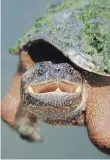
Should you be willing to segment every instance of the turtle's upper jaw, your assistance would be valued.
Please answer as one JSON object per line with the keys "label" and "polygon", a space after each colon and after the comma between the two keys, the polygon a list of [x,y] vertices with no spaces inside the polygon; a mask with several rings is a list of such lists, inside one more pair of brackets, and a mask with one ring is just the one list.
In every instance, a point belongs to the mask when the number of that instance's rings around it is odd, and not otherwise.
{"label": "turtle's upper jaw", "polygon": [[62,94],[67,93],[69,94],[81,91],[81,89],[80,84],[78,84],[62,81],[52,81],[50,82],[38,84],[32,84],[27,87],[28,92],[29,92],[36,95],[41,94],[46,94],[48,93],[59,94],[57,93]]}
{"label": "turtle's upper jaw", "polygon": [[24,104],[28,107],[34,108],[35,110],[40,109],[47,108],[47,110],[56,111],[62,112],[62,111],[66,112],[66,109],[70,111],[79,108],[83,100],[83,80],[81,74],[73,68],[70,64],[66,63],[54,64],[51,62],[38,62],[36,66],[30,70],[27,71],[23,74],[21,84],[21,98]]}
{"label": "turtle's upper jaw", "polygon": [[[26,90],[26,92],[36,99],[36,109],[37,107],[37,106],[46,107],[55,107],[60,109],[61,108],[65,108],[69,109],[70,106],[71,108],[70,109],[76,108],[77,104],[78,106],[81,100],[82,86],[79,84],[72,84],[68,82],[68,83],[63,81],[63,82],[62,82],[55,81],[51,82],[40,84],[29,85]],[[34,106],[35,108],[35,105]]]}

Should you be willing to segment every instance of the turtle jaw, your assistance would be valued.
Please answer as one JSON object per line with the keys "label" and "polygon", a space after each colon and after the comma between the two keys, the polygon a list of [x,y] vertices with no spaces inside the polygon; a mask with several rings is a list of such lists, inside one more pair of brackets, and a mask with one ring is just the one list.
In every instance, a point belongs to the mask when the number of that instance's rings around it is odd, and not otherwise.
{"label": "turtle jaw", "polygon": [[60,93],[62,94],[66,92],[67,93],[80,93],[81,91],[81,84],[66,82],[68,81],[51,81],[49,82],[37,84],[31,84],[28,86],[27,87],[28,92],[29,92],[36,95],[37,94],[43,94],[54,93],[58,94],[56,93]]}
{"label": "turtle jaw", "polygon": [[25,97],[26,97],[25,95],[28,94],[28,99],[26,99],[24,98],[24,104],[25,102],[29,102],[31,103],[27,106],[31,105],[30,106],[36,110],[40,108],[46,108],[51,110],[52,109],[56,112],[65,112],[77,109],[77,107],[81,104],[82,98],[82,84],[78,83],[72,83],[65,81],[53,81],[44,83],[36,84],[31,84],[26,87],[25,86],[24,96]]}

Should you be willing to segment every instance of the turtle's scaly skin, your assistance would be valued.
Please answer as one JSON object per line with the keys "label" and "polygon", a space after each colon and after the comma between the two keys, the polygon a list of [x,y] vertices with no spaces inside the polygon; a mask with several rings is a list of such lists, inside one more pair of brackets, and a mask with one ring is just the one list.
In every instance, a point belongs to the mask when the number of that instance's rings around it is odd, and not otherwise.
{"label": "turtle's scaly skin", "polygon": [[[13,78],[11,82],[10,87],[7,94],[6,95],[2,100],[1,105],[1,115],[3,120],[11,127],[17,130],[21,136],[21,137],[26,139],[30,141],[37,140],[41,140],[39,128],[36,122],[37,122],[37,117],[30,113],[31,112],[26,112],[26,110],[22,109],[21,108],[20,90],[20,86],[21,76],[22,75],[21,72],[23,72],[23,68],[21,65],[18,70],[13,77]],[[16,126],[17,121],[20,117],[20,125],[23,127],[18,128],[17,124]]]}
{"label": "turtle's scaly skin", "polygon": [[21,98],[24,105],[28,110],[36,115],[38,119],[40,119],[46,122],[51,123],[64,124],[71,123],[72,120],[80,115],[85,109],[85,105],[87,97],[86,98],[87,93],[87,89],[86,83],[83,78],[82,75],[69,64],[67,63],[62,63],[58,64],[50,62],[51,61],[41,62],[36,64],[36,66],[24,73],[22,77],[21,84]]}
{"label": "turtle's scaly skin", "polygon": [[[88,129],[88,133],[90,138],[94,144],[95,144],[102,149],[108,150],[108,153],[110,153],[110,78],[107,78],[105,76],[105,81],[101,84],[103,85],[91,85],[88,95],[89,95],[87,103],[86,116],[86,120]],[[106,82],[106,78],[109,84],[108,85],[104,82]]]}
{"label": "turtle's scaly skin", "polygon": [[[35,63],[39,64],[40,61],[54,61],[61,64],[60,59],[64,63],[71,63],[72,67],[76,69],[81,75],[82,79],[86,80],[88,83],[86,90],[88,96],[85,98],[87,102],[85,105],[86,110],[77,115],[77,117],[73,116],[73,119],[71,119],[71,124],[76,124],[81,125],[85,123],[87,124],[88,132],[89,136],[93,143],[97,146],[102,149],[107,149],[110,154],[110,87],[110,46],[110,1],[108,0],[104,1],[92,0],[90,5],[88,0],[83,4],[81,0],[74,2],[73,0],[69,0],[59,5],[53,6],[49,8],[47,14],[46,14],[35,21],[32,28],[26,33],[22,39],[20,39],[15,50],[11,48],[10,52],[17,53],[20,55],[19,68],[20,77],[17,80],[18,72],[13,79],[11,88],[7,96],[3,99],[2,104],[2,114],[5,120],[17,129],[20,134],[25,137],[30,137],[36,140],[40,139],[38,127],[35,127],[35,123],[38,119],[31,113],[31,109],[27,110],[28,107],[23,103],[23,98],[24,94],[21,94],[21,100],[19,90],[20,84],[21,75],[23,80],[21,84],[23,84],[24,80],[23,77],[25,74],[26,69],[28,73],[31,73],[31,67],[35,67]],[[21,90],[26,92],[27,90],[30,95],[30,103],[32,102],[31,98],[34,93],[31,92],[32,87],[26,86],[23,89],[21,85]],[[13,99],[15,103],[15,110],[13,110],[13,115],[11,118],[11,110],[8,106],[13,105]],[[17,83],[18,88],[14,91],[14,83]],[[6,115],[4,114],[7,107],[8,109],[8,114]],[[51,117],[49,122],[53,124],[53,120],[51,120]],[[60,88],[62,84],[60,82],[59,86]],[[63,54],[68,58],[64,58]],[[71,62],[67,59],[70,58]],[[63,89],[65,88],[63,84]],[[15,116],[15,111],[17,113]],[[59,124],[55,122],[54,124]],[[67,78],[66,76],[63,78]]]}
{"label": "turtle's scaly skin", "polygon": [[3,118],[10,126],[14,126],[15,120],[16,115],[15,115],[18,109],[18,108],[20,101],[20,88],[21,74],[17,72],[15,75],[14,75],[9,88],[8,91],[8,92],[4,98],[2,99],[1,106],[1,114]]}

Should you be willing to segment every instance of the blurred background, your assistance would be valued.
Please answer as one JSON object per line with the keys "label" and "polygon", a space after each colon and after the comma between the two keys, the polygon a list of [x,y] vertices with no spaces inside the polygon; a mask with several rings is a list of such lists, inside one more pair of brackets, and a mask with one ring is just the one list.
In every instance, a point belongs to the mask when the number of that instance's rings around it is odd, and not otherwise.
{"label": "blurred background", "polygon": [[[85,127],[68,126],[63,126],[59,127],[53,126],[40,122],[41,134],[44,138],[44,143],[40,144],[36,143],[30,143],[21,139],[16,132],[12,131],[6,124],[2,122],[1,127],[2,131],[1,132],[1,140],[2,144],[1,149],[2,159],[37,159],[44,158],[48,159],[52,158],[53,159],[57,158],[62,159],[76,159],[81,158],[88,159],[86,158],[106,159],[110,158],[110,156],[102,153],[94,147],[88,138],[87,131]],[[24,33],[30,27],[32,22],[38,17],[45,12],[46,8],[43,6],[50,4],[55,4],[64,0],[2,0],[2,23],[1,21],[2,27],[2,57],[1,61],[2,69],[2,73],[1,77],[2,83],[2,98],[6,93],[12,77],[16,70],[17,62],[18,61],[17,56],[13,56],[8,53],[8,48],[14,46],[16,42]]]}

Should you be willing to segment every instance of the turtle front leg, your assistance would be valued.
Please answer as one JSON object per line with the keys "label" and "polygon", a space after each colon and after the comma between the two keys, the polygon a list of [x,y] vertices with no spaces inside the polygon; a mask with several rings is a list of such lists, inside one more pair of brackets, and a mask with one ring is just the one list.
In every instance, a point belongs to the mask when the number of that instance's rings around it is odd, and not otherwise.
{"label": "turtle front leg", "polygon": [[92,142],[99,148],[103,151],[109,153],[110,155],[110,85],[101,86],[91,86],[89,91],[89,95],[87,103],[86,117],[88,130],[88,134]]}
{"label": "turtle front leg", "polygon": [[20,103],[18,111],[16,115],[15,127],[17,131],[18,131],[20,135],[23,139],[27,139],[29,141],[40,141],[38,142],[42,141],[40,134],[40,130],[37,123],[37,117],[33,114],[28,111],[22,103]]}
{"label": "turtle front leg", "polygon": [[15,74],[12,79],[11,82],[9,89],[7,93],[4,97],[1,102],[1,116],[4,121],[10,126],[13,127],[14,125],[15,120],[15,116],[17,112],[20,102],[20,88],[21,74],[22,73],[19,72],[15,73]]}
{"label": "turtle front leg", "polygon": [[[28,138],[29,136],[26,137],[26,134],[29,135],[29,131],[32,130],[34,130],[33,131],[32,135],[31,135],[34,140],[38,140],[40,138],[39,133],[39,128],[37,124],[37,118],[33,115],[30,113],[25,112],[25,113],[19,108],[21,108],[20,97],[20,88],[21,74],[22,73],[18,72],[13,76],[10,86],[10,87],[7,94],[6,95],[2,100],[1,105],[1,116],[4,121],[11,127],[17,129],[17,130],[22,136],[23,137],[28,139],[26,140],[30,140]],[[22,127],[18,129],[17,126],[18,128],[17,122],[22,122],[21,123],[21,124],[19,123],[21,126],[25,124],[25,130],[24,128],[25,135],[20,132],[23,132],[23,128]],[[26,129],[26,127],[28,123],[28,127]],[[17,117],[17,121],[16,120]],[[18,120],[19,118],[19,121]]]}

